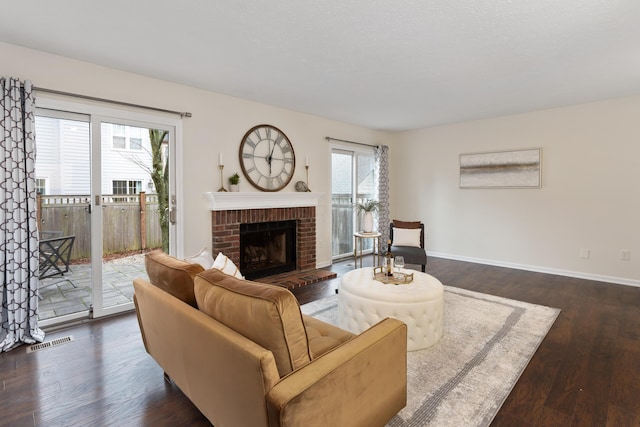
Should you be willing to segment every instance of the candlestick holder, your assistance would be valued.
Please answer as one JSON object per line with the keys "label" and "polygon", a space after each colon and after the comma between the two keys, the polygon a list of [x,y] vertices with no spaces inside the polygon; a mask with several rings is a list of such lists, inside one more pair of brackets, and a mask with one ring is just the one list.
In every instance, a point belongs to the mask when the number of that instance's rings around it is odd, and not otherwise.
{"label": "candlestick holder", "polygon": [[311,192],[310,188],[309,187],[309,165],[305,165],[306,171],[306,185],[307,187],[306,192]]}
{"label": "candlestick holder", "polygon": [[223,182],[224,184],[223,177],[223,171],[224,165],[219,165],[220,174],[220,178],[221,186],[218,190],[218,192],[227,192],[227,191],[224,187]]}

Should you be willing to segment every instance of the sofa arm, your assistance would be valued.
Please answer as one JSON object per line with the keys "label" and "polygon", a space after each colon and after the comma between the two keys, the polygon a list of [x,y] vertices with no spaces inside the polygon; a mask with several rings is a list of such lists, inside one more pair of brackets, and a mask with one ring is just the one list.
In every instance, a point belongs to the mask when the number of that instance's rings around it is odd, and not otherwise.
{"label": "sofa arm", "polygon": [[396,319],[387,318],[350,340],[286,376],[268,392],[267,401],[271,426],[306,426],[383,426],[406,405],[407,369],[407,326]]}

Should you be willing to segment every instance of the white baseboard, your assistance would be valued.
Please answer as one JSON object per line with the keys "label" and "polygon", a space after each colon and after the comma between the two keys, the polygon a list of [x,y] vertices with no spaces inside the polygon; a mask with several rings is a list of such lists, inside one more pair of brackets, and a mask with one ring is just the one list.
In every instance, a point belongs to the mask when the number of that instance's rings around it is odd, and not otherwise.
{"label": "white baseboard", "polygon": [[640,280],[611,276],[600,275],[574,271],[520,264],[491,260],[468,257],[435,252],[428,252],[429,256],[448,259],[495,266],[549,274],[583,279],[631,286],[640,287]]}

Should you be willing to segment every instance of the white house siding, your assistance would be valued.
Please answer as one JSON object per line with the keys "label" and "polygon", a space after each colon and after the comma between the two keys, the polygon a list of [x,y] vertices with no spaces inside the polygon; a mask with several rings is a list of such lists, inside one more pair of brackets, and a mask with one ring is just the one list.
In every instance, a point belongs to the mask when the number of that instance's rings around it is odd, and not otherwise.
{"label": "white house siding", "polygon": [[[36,140],[36,177],[47,181],[47,195],[90,195],[91,166],[90,157],[90,138],[89,123],[85,122],[40,116],[36,116],[35,124]],[[142,185],[141,190],[151,194],[155,192],[149,172],[131,160],[136,158],[145,164],[151,165],[151,148],[147,129],[141,129],[142,150],[115,150],[112,145],[113,125],[103,123],[101,132],[102,144],[102,194],[112,194],[114,180],[141,181]]]}
{"label": "white house siding", "polygon": [[90,194],[90,175],[91,173],[89,123],[84,122],[61,120],[61,137],[60,141],[61,145],[61,166],[63,194],[84,195]]}
{"label": "white house siding", "polygon": [[84,122],[37,116],[35,122],[36,142],[36,178],[47,180],[47,193],[55,195],[90,195],[90,163],[89,124]]}
{"label": "white house siding", "polygon": [[[102,145],[102,190],[103,194],[113,194],[113,180],[126,180],[141,181],[142,185],[141,190],[151,194],[155,192],[149,171],[139,166],[136,162],[136,160],[146,165],[151,165],[151,147],[149,138],[148,129],[141,129],[140,134],[142,141],[142,150],[129,150],[129,138],[127,137],[127,149],[113,149],[113,125],[108,123],[103,123],[101,131]],[[128,137],[132,127],[128,127],[126,134]]]}

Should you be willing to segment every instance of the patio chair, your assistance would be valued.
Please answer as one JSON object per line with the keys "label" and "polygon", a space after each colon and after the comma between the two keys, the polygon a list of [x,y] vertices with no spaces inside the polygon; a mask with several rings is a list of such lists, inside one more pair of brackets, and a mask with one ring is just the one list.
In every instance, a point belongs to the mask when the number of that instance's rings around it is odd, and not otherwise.
{"label": "patio chair", "polygon": [[[69,271],[70,258],[75,239],[74,235],[42,240],[39,243],[39,258],[40,262],[39,269],[39,279],[54,277],[59,275],[62,276]],[[62,280],[67,280],[73,284],[68,278]],[[51,285],[51,282],[46,285]]]}
{"label": "patio chair", "polygon": [[40,231],[40,239],[43,240],[58,238],[63,236],[63,232],[59,230],[51,230],[47,231]]}

